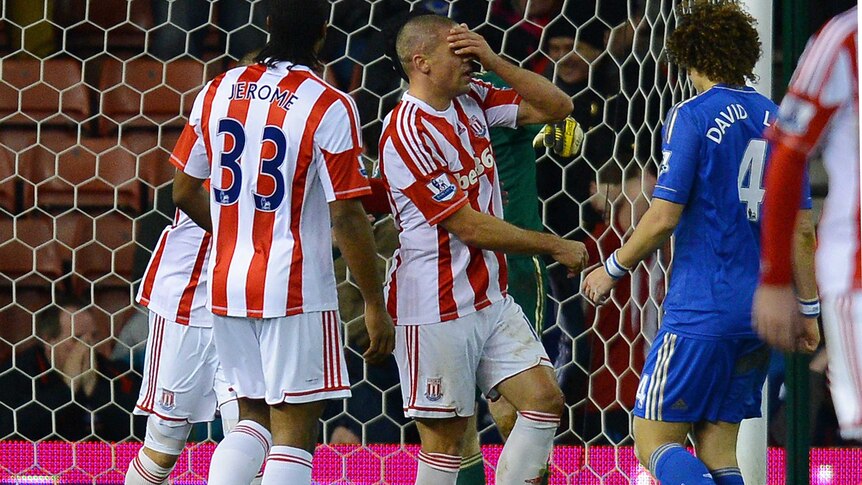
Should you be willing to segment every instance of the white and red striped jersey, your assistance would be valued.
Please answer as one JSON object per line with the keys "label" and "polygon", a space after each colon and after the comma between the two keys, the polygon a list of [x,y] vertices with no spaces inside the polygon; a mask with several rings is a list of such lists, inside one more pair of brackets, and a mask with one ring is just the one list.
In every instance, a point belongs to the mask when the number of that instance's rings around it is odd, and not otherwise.
{"label": "white and red striped jersey", "polygon": [[212,327],[212,314],[206,307],[207,297],[206,270],[209,259],[211,236],[196,224],[182,211],[177,210],[172,224],[164,229],[156,245],[141,282],[136,301],[150,310],[166,319],[182,324],[198,327]]}
{"label": "white and red striped jersey", "polygon": [[208,83],[195,100],[186,129],[181,135],[171,160],[191,177],[211,179],[212,253],[209,264],[209,307],[214,314],[253,318],[269,318],[337,309],[328,202],[368,195],[370,190],[360,156],[362,149],[359,118],[352,98],[327,84],[307,67],[283,62],[269,68],[261,64],[231,69]]}
{"label": "white and red striped jersey", "polygon": [[[816,150],[820,152],[829,177],[829,193],[824,205],[819,226],[816,274],[821,295],[841,295],[852,289],[862,288],[862,221],[860,215],[859,101],[858,94],[857,11],[855,7],[829,21],[809,42],[792,77],[788,92],[780,107],[778,121],[767,134],[774,145],[773,160],[796,159],[793,167],[778,165],[767,181],[767,212],[776,212],[777,219],[782,219],[781,211],[788,200],[778,200],[770,206],[770,191],[790,183],[786,178],[803,169],[808,155]],[[785,225],[764,235],[764,279],[767,283],[790,282],[789,258],[784,262],[772,261],[773,254],[789,254],[790,249],[778,247],[789,243],[775,240],[792,233],[795,217],[791,214],[785,220],[773,223]]]}
{"label": "white and red striped jersey", "polygon": [[470,93],[455,98],[448,109],[440,112],[408,93],[385,119],[380,144],[380,168],[398,229],[400,244],[389,272],[385,290],[388,310],[397,324],[408,325],[436,323],[461,317],[503,299],[507,286],[506,264],[504,254],[470,247],[437,224],[468,203],[477,211],[503,218],[501,193],[489,132],[491,126],[515,127],[520,97],[512,89],[500,89],[482,81],[472,80]]}

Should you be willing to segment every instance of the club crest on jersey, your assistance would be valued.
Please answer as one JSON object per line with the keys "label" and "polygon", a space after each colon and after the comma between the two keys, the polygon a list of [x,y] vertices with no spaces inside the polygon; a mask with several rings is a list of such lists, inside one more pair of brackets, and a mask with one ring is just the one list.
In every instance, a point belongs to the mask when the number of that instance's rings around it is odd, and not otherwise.
{"label": "club crest on jersey", "polygon": [[175,406],[175,396],[174,392],[166,390],[162,390],[161,396],[158,403],[161,408],[167,411],[173,410]]}
{"label": "club crest on jersey", "polygon": [[487,129],[484,123],[479,120],[477,116],[473,115],[470,119],[470,126],[475,136],[479,137],[483,137],[487,134]]}
{"label": "club crest on jersey", "polygon": [[424,395],[429,401],[434,402],[439,401],[442,397],[442,378],[438,377],[431,378],[426,378],[426,387]]}
{"label": "club crest on jersey", "polygon": [[433,199],[438,202],[448,201],[453,197],[456,191],[455,185],[451,183],[447,176],[445,174],[441,174],[425,185],[431,190]]}

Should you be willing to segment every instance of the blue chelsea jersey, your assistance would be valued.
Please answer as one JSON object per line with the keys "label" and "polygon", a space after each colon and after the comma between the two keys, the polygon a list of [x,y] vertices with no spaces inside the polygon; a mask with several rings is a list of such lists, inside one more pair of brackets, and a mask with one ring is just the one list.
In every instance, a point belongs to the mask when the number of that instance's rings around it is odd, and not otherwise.
{"label": "blue chelsea jersey", "polygon": [[[762,134],[778,113],[777,105],[751,88],[738,88],[719,84],[697,96],[674,106],[669,112],[663,128],[663,158],[653,196],[685,206],[674,235],[674,258],[669,290],[664,303],[665,314],[663,324],[675,332],[694,337],[718,338],[755,336],[751,324],[752,301],[759,274],[760,244],[760,222],[764,197],[764,180],[769,147]],[[806,174],[803,208],[811,208],[810,188]]]}

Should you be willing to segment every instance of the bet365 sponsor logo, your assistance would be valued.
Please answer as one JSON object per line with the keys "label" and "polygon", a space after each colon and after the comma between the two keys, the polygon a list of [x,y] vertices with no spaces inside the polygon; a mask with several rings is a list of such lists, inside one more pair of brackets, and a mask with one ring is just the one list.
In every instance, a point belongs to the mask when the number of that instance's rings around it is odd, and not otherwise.
{"label": "bet365 sponsor logo", "polygon": [[458,182],[462,190],[466,190],[477,183],[481,175],[494,167],[495,161],[491,147],[488,145],[479,157],[474,157],[475,167],[468,172],[462,172],[457,174]]}

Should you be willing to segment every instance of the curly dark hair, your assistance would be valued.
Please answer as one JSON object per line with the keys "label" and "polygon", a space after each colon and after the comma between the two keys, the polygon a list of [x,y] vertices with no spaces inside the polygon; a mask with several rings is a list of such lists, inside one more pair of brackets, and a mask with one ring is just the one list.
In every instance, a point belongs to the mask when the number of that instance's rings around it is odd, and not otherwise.
{"label": "curly dark hair", "polygon": [[731,0],[718,1],[712,0],[688,0],[677,7],[677,26],[668,39],[666,45],[669,60],[683,68],[692,68],[704,75],[712,81],[739,86],[745,85],[746,80],[756,81],[757,77],[752,71],[761,54],[761,44],[755,27],[756,21],[751,15],[744,11],[738,2]]}

